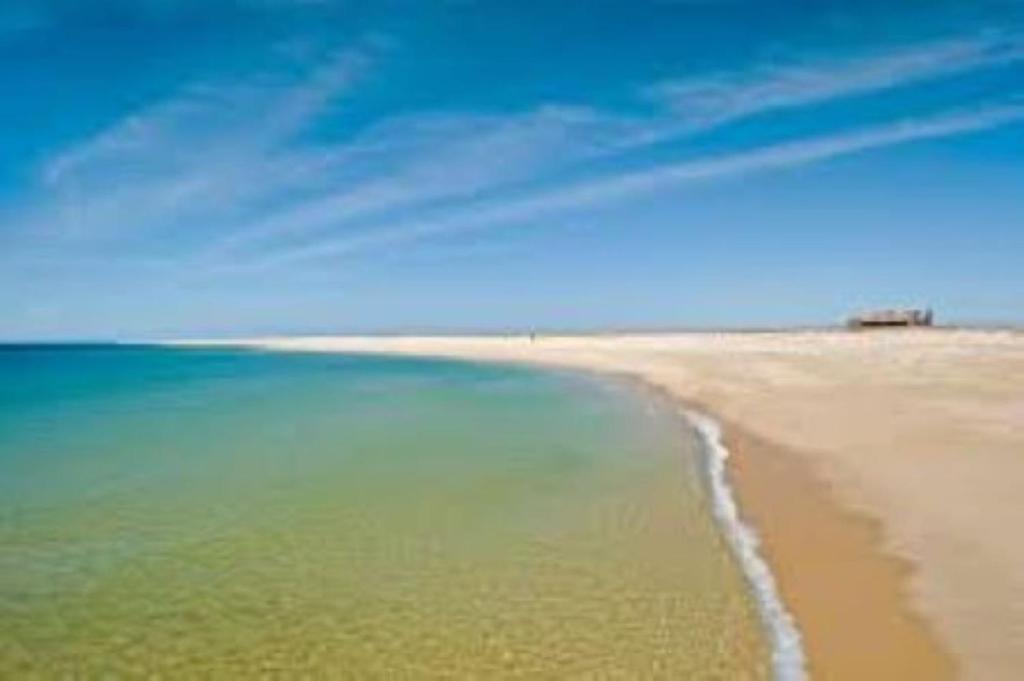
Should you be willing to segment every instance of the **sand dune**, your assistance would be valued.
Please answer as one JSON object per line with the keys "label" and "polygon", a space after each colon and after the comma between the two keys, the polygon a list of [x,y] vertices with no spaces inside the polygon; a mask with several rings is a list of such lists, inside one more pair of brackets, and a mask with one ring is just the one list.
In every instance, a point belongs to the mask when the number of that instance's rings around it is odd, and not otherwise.
{"label": "sand dune", "polygon": [[869,333],[825,332],[729,333],[512,337],[324,337],[251,339],[244,344],[281,350],[399,353],[558,365],[633,376],[721,419],[734,455],[730,468],[743,512],[758,529],[784,598],[802,629],[813,675],[825,678],[939,678],[954,674],[977,679],[1017,679],[1024,666],[1024,544],[1017,535],[1024,522],[1024,333],[992,331],[926,330]]}

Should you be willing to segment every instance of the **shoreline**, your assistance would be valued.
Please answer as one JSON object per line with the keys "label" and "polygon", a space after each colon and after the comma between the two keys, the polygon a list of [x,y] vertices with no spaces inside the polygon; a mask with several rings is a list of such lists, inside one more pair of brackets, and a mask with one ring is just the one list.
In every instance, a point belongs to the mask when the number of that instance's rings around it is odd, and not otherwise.
{"label": "shoreline", "polygon": [[[731,486],[760,540],[758,548],[770,566],[782,599],[798,624],[810,678],[847,679],[959,679],[959,664],[940,639],[932,623],[916,610],[906,587],[916,568],[914,562],[887,551],[877,519],[842,506],[828,483],[821,480],[808,461],[797,453],[763,441],[734,424],[723,425],[723,440],[730,451],[729,474]],[[834,620],[838,613],[847,619],[841,623]],[[847,588],[868,583],[870,588]]]}
{"label": "shoreline", "polygon": [[771,645],[774,677],[778,681],[803,681],[808,678],[808,665],[802,634],[791,611],[782,596],[774,571],[761,549],[761,539],[756,529],[743,519],[735,490],[730,481],[729,459],[733,456],[723,440],[722,427],[714,418],[703,413],[682,407],[675,402],[682,415],[700,434],[706,459],[708,481],[713,514],[721,527],[747,580]]}
{"label": "shoreline", "polygon": [[734,456],[727,444],[721,423],[704,408],[684,402],[664,388],[645,379],[620,372],[611,372],[579,367],[570,368],[530,362],[514,362],[541,371],[568,371],[586,374],[596,380],[623,383],[637,393],[639,399],[653,401],[668,408],[689,428],[697,434],[701,450],[699,454],[708,495],[709,511],[730,549],[755,604],[764,634],[769,643],[773,676],[777,681],[805,681],[811,677],[803,635],[791,610],[783,597],[773,570],[762,549],[762,539],[756,527],[745,518],[732,481]]}
{"label": "shoreline", "polygon": [[[940,641],[931,623],[912,608],[905,584],[915,571],[915,564],[886,550],[877,520],[842,506],[828,484],[814,474],[812,463],[793,452],[754,437],[740,424],[724,422],[710,407],[679,396],[669,388],[646,377],[625,372],[524,360],[493,360],[445,355],[430,355],[439,359],[520,364],[542,370],[565,370],[586,372],[599,380],[628,381],[651,399],[664,400],[701,439],[712,511],[744,575],[771,645],[773,677],[779,681],[801,681],[818,678],[846,680],[927,678],[931,681],[959,678],[958,663]],[[806,539],[830,536],[829,551],[839,549],[844,559],[854,559],[858,564],[843,575],[855,579],[869,575],[875,596],[870,606],[857,597],[835,606],[837,571],[834,566],[824,575],[818,567],[827,554],[785,541],[794,523],[798,526],[808,518],[817,518]],[[856,618],[856,609],[867,609],[852,638],[849,627],[836,627],[832,619],[837,610]],[[792,494],[804,498],[799,512],[785,511]],[[719,504],[734,505],[723,519]],[[721,465],[720,480],[716,480],[715,465]],[[803,561],[811,554],[810,566]]]}
{"label": "shoreline", "polygon": [[709,508],[743,575],[758,612],[764,633],[770,644],[773,678],[779,681],[805,681],[811,677],[803,634],[791,609],[783,597],[774,571],[762,548],[762,538],[755,525],[746,518],[733,483],[735,455],[726,443],[727,437],[719,420],[704,407],[686,402],[668,390],[646,379],[621,372],[610,372],[578,367],[567,368],[528,362],[520,363],[538,370],[577,371],[593,376],[596,380],[621,381],[633,387],[643,399],[649,399],[665,405],[689,428],[696,432],[701,445],[702,466],[708,492]]}
{"label": "shoreline", "polygon": [[337,337],[279,338],[193,343],[275,350],[417,355],[582,369],[605,375],[632,378],[668,396],[684,411],[696,409],[720,422],[729,451],[728,476],[743,513],[761,538],[761,549],[803,637],[810,675],[831,678],[1013,678],[1024,658],[1024,615],[1012,606],[1024,596],[1024,546],[1008,543],[989,520],[997,516],[1012,524],[1024,514],[1017,490],[1024,481],[1024,429],[1015,426],[1024,409],[1024,334],[1011,331],[932,330],[873,334],[810,332],[625,335],[538,337]]}

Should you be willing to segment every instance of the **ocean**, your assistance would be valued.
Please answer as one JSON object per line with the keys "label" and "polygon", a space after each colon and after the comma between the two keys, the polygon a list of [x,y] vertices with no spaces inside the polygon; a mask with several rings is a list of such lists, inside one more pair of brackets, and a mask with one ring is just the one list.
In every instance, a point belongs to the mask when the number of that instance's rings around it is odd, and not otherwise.
{"label": "ocean", "polygon": [[577,373],[427,359],[123,346],[0,346],[0,678],[85,678],[157,675],[166,677],[499,678],[672,678],[761,679],[773,676],[771,637],[732,541],[716,518],[704,446],[699,433],[667,404],[633,385]]}

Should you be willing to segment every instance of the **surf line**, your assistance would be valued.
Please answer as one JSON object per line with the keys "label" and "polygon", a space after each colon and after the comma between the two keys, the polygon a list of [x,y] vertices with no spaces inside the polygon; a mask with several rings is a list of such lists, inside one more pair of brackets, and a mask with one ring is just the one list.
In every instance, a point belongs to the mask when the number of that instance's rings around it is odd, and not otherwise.
{"label": "surf line", "polygon": [[713,513],[723,530],[739,563],[744,576],[752,588],[760,616],[770,638],[774,676],[779,681],[806,681],[808,676],[800,632],[792,615],[785,606],[778,591],[777,583],[767,563],[759,551],[760,540],[754,528],[742,520],[732,489],[727,480],[726,463],[730,453],[723,443],[721,427],[717,421],[700,412],[684,409],[682,414],[698,431],[706,451]]}

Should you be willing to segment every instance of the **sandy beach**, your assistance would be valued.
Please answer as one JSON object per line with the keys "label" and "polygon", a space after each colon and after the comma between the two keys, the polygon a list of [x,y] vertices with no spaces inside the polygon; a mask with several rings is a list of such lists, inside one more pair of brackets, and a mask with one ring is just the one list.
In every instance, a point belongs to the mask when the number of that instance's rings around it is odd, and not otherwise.
{"label": "sandy beach", "polygon": [[838,331],[742,333],[622,334],[579,336],[318,337],[249,339],[236,344],[280,350],[397,353],[564,366],[634,377],[721,421],[731,454],[729,472],[745,519],[756,527],[783,598],[801,630],[813,678],[936,678],[1018,679],[1024,658],[1024,545],[1013,537],[1024,519],[1024,336],[1010,331],[928,330],[856,333]]}

